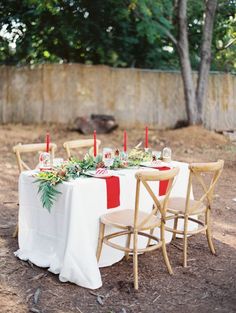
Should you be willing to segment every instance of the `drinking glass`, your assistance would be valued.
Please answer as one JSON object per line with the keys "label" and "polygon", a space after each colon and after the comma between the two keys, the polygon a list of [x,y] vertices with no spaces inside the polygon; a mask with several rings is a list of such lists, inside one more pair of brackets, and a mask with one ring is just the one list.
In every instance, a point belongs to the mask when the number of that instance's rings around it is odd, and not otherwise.
{"label": "drinking glass", "polygon": [[105,165],[105,167],[111,167],[113,164],[114,160],[112,150],[111,148],[103,148],[103,161]]}
{"label": "drinking glass", "polygon": [[51,167],[51,158],[50,153],[46,152],[42,152],[41,154],[40,152],[39,159],[39,166],[38,166],[40,170],[49,170]]}
{"label": "drinking glass", "polygon": [[155,157],[156,161],[157,160],[161,158],[161,151],[152,151],[152,156]]}
{"label": "drinking glass", "polygon": [[163,150],[162,157],[163,157],[163,161],[166,162],[170,162],[171,160],[171,155],[172,153],[171,148],[167,147],[166,146]]}

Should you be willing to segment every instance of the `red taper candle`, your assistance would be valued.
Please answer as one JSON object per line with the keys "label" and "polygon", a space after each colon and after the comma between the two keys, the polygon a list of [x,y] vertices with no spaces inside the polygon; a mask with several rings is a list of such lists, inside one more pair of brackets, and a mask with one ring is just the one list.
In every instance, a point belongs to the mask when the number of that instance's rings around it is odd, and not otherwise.
{"label": "red taper candle", "polygon": [[49,150],[50,138],[50,135],[47,131],[46,138],[46,151],[48,154]]}
{"label": "red taper candle", "polygon": [[145,148],[148,148],[148,127],[146,127],[145,130]]}
{"label": "red taper candle", "polygon": [[127,133],[125,129],[124,132],[124,152],[127,152]]}
{"label": "red taper candle", "polygon": [[97,155],[97,150],[96,137],[96,130],[94,130],[94,157],[98,156]]}

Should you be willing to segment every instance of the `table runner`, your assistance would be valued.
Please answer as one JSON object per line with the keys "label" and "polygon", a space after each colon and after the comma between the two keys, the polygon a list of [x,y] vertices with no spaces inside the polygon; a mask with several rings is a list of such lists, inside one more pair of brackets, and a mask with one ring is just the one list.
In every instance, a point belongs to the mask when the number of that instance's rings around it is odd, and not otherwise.
{"label": "table runner", "polygon": [[[159,196],[162,196],[166,194],[166,191],[168,187],[168,182],[170,181],[166,180],[164,181],[160,181],[159,186]],[[171,167],[163,166],[161,167],[155,167],[155,169],[157,169],[161,171],[165,170],[169,170],[170,168]]]}
{"label": "table runner", "polygon": [[106,182],[107,194],[107,209],[111,209],[120,206],[120,182],[119,177],[115,176],[110,176],[112,177],[107,177],[105,178]]}

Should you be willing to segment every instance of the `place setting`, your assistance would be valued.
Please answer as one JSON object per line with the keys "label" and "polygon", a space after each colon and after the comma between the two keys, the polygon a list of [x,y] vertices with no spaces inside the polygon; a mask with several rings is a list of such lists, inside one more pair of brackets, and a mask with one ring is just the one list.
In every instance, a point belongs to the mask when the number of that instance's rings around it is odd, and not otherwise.
{"label": "place setting", "polygon": [[[153,169],[161,171],[162,170],[168,170],[172,168],[167,162],[171,161],[171,148],[164,148],[163,153],[160,151],[152,151],[148,144],[148,126],[145,129],[145,134],[144,147],[142,147],[142,141],[129,151],[127,149],[127,131],[124,129],[122,149],[106,147],[102,148],[102,153],[98,153],[96,129],[93,133],[93,139],[91,142],[91,147],[81,160],[71,155],[68,160],[64,160],[61,158],[54,158],[50,152],[49,149],[51,143],[49,133],[46,134],[45,151],[39,154],[39,162],[32,176],[35,178],[35,181],[38,185],[38,193],[40,194],[42,205],[50,211],[54,201],[59,196],[60,192],[57,191],[56,186],[75,179],[89,177],[87,178],[106,179],[107,190],[112,190],[112,196],[117,188],[119,194],[119,177],[127,176],[127,171],[123,170],[134,170]],[[162,162],[163,158],[166,162]]]}

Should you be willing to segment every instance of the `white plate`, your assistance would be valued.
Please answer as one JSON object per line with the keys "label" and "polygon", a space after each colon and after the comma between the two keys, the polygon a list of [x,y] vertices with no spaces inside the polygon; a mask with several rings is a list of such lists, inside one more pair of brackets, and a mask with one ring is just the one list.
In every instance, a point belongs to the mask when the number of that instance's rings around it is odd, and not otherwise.
{"label": "white plate", "polygon": [[96,171],[94,171],[90,172],[92,171],[84,173],[89,176],[91,176],[97,178],[105,178],[109,177],[114,176],[114,174],[110,172],[103,174],[96,174]]}
{"label": "white plate", "polygon": [[142,162],[140,165],[144,167],[148,167],[152,168],[156,167],[154,168],[158,167],[162,167],[166,166],[171,168],[170,164],[160,161],[161,162],[157,162],[153,161],[155,162]]}

